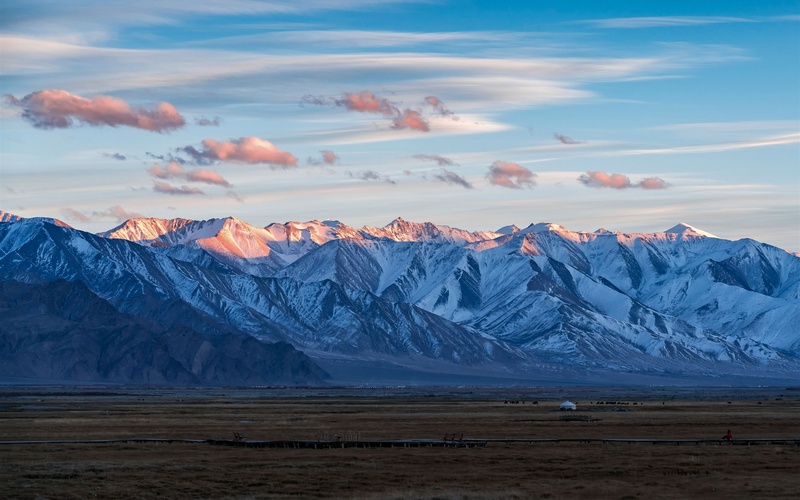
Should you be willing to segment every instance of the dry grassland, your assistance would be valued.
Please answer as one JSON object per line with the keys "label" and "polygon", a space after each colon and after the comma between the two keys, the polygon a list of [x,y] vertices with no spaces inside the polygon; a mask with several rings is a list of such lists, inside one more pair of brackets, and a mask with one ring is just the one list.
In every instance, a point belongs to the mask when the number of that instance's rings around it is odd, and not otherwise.
{"label": "dry grassland", "polygon": [[[424,498],[796,498],[800,489],[800,447],[791,445],[689,445],[544,443],[526,444],[489,443],[485,448],[339,449],[311,450],[227,448],[198,444],[45,444],[0,446],[0,498],[260,498],[265,497]],[[505,405],[502,399],[472,399],[441,397],[330,397],[270,398],[257,395],[237,396],[143,397],[139,394],[90,396],[43,393],[30,396],[0,393],[0,441],[152,437],[202,439],[230,439],[235,431],[252,440],[293,439],[361,439],[440,438],[453,432],[466,438],[590,438],[719,439],[729,427],[737,438],[787,438],[800,436],[800,396],[746,400],[676,401],[647,400],[644,404],[601,405],[579,402],[580,414],[592,416],[592,422],[560,422],[556,399]]]}

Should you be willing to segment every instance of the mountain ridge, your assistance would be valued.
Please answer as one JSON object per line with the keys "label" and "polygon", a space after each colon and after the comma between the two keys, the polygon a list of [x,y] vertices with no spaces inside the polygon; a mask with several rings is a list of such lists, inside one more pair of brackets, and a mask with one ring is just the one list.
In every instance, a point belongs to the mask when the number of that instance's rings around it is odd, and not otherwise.
{"label": "mountain ridge", "polygon": [[397,218],[382,228],[352,228],[337,221],[290,222],[258,228],[233,218],[202,221],[150,219],[129,221],[99,236],[49,224],[46,220],[18,220],[0,224],[0,278],[28,284],[63,279],[80,281],[127,313],[174,324],[177,318],[162,311],[161,305],[174,302],[186,327],[203,329],[204,317],[262,341],[287,341],[316,360],[362,366],[379,362],[413,371],[494,373],[525,378],[568,367],[618,373],[682,373],[686,376],[797,374],[800,360],[800,259],[792,253],[748,239],[728,241],[683,223],[660,233],[577,232],[549,223],[505,227],[496,232],[471,232],[430,223],[414,223]]}

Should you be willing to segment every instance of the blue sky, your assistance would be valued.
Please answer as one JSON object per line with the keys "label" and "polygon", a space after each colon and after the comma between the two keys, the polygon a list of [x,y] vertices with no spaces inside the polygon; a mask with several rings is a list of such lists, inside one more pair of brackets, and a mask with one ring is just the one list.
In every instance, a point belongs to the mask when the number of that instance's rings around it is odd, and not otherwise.
{"label": "blue sky", "polygon": [[800,2],[540,2],[315,0],[311,1],[50,1],[4,2],[0,8],[0,87],[5,97],[0,108],[0,209],[24,216],[55,216],[90,232],[106,230],[134,215],[199,219],[232,215],[259,226],[291,220],[338,219],[353,226],[386,224],[396,217],[486,231],[511,223],[555,222],[574,230],[662,231],[682,221],[729,239],[749,237],[797,252],[800,246]]}

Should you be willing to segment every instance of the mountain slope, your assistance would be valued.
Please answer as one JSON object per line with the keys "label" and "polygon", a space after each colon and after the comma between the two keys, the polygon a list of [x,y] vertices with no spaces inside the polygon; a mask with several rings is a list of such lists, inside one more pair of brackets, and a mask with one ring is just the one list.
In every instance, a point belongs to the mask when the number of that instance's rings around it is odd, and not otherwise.
{"label": "mountain slope", "polygon": [[206,335],[184,327],[162,328],[130,315],[120,313],[109,304],[92,293],[83,283],[60,281],[37,285],[0,281],[0,377],[91,382],[115,382],[184,385],[209,384],[213,385],[322,384],[326,374],[306,356],[285,343],[268,344],[242,334]]}

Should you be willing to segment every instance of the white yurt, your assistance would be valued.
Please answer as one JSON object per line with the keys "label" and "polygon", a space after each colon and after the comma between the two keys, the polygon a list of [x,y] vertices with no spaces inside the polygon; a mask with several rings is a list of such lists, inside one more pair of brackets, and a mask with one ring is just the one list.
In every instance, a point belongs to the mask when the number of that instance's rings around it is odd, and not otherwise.
{"label": "white yurt", "polygon": [[562,411],[574,411],[577,409],[576,404],[571,402],[572,401],[567,400],[560,405],[559,410]]}

